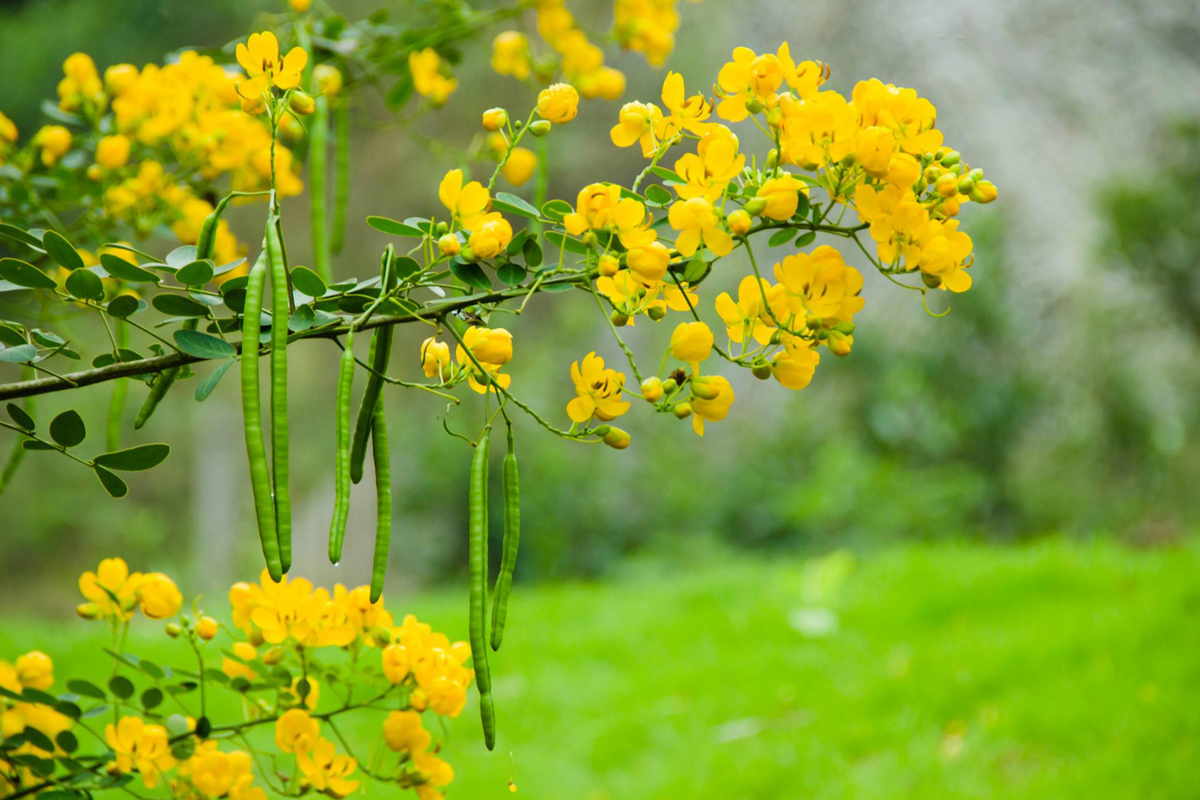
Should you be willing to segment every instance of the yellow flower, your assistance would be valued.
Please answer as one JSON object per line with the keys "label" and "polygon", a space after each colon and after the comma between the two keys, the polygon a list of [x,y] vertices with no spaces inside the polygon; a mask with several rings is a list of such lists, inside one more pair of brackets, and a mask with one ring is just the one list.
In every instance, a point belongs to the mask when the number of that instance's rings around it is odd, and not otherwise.
{"label": "yellow flower", "polygon": [[731,180],[742,171],[746,157],[738,153],[738,140],[730,131],[722,126],[714,126],[700,143],[696,154],[686,154],[675,162],[675,171],[686,180],[686,184],[676,184],[675,189],[680,198],[685,200],[697,197],[704,197],[714,202],[724,194]]}
{"label": "yellow flower", "polygon": [[807,193],[807,185],[789,174],[784,173],[780,176],[771,178],[764,182],[755,195],[764,199],[768,202],[761,215],[776,220],[788,220],[797,212],[799,193]]}
{"label": "yellow flower", "polygon": [[0,111],[0,144],[6,143],[10,144],[16,141],[18,137],[18,129],[11,119]]}
{"label": "yellow flower", "polygon": [[444,380],[449,376],[450,353],[448,344],[438,341],[433,337],[429,337],[421,344],[420,357],[421,365],[426,377]]}
{"label": "yellow flower", "polygon": [[656,105],[638,102],[625,103],[620,110],[618,123],[610,131],[610,138],[617,147],[628,147],[640,142],[643,156],[648,157],[653,155],[657,147],[655,135],[655,127],[662,119],[662,112]]}
{"label": "yellow flower", "polygon": [[40,651],[31,651],[17,658],[15,668],[18,679],[23,686],[41,690],[45,690],[51,687],[54,681],[53,672],[53,663],[49,656]]}
{"label": "yellow flower", "polygon": [[41,128],[34,136],[33,143],[41,149],[41,159],[44,166],[49,167],[54,165],[70,149],[72,141],[70,131],[61,125],[49,125]]}
{"label": "yellow flower", "polygon": [[238,95],[245,101],[253,105],[259,103],[272,86],[284,92],[298,86],[309,55],[303,48],[293,47],[284,57],[280,57],[278,40],[271,31],[250,34],[247,44],[239,43],[235,51],[236,58],[249,79],[236,84]]}
{"label": "yellow flower", "polygon": [[414,88],[421,96],[428,97],[434,106],[441,106],[458,87],[457,78],[444,73],[442,60],[434,48],[428,47],[418,52],[409,53],[409,66],[413,79]]}
{"label": "yellow flower", "polygon": [[[513,351],[511,333],[503,328],[491,329],[473,325],[464,332],[463,339],[473,355],[501,388],[507,389],[511,382],[511,376],[499,373],[500,368],[511,360]],[[461,368],[468,371],[468,382],[472,389],[479,393],[485,393],[493,388],[489,384],[485,386],[474,363],[467,355],[460,344],[456,349],[456,360]]]}
{"label": "yellow flower", "polygon": [[670,116],[662,117],[657,136],[663,139],[668,139],[684,131],[703,136],[712,125],[704,123],[712,113],[712,104],[701,92],[686,98],[683,76],[672,71],[665,78],[661,95],[664,106],[670,112]]}
{"label": "yellow flower", "polygon": [[247,642],[235,642],[232,648],[232,653],[241,661],[225,656],[222,663],[222,671],[231,679],[241,677],[251,682],[257,677],[257,673],[244,662],[251,662],[257,660],[258,655],[255,647]]}
{"label": "yellow flower", "polygon": [[359,781],[347,778],[357,769],[357,761],[350,756],[338,755],[333,742],[321,738],[310,751],[297,751],[297,766],[314,789],[336,798],[343,798],[358,788]]}
{"label": "yellow flower", "polygon": [[136,716],[123,716],[116,725],[108,724],[105,730],[105,740],[115,756],[109,766],[124,773],[138,771],[146,788],[151,789],[156,787],[161,773],[173,767],[176,762],[170,751],[169,739],[165,727],[153,724],[149,725]]}
{"label": "yellow flower", "polygon": [[669,209],[668,218],[671,227],[681,233],[676,240],[676,248],[682,256],[689,257],[695,253],[702,242],[717,256],[726,256],[732,251],[734,244],[729,234],[718,227],[715,213],[711,201],[706,197],[701,196],[675,202]]}
{"label": "yellow flower", "polygon": [[431,734],[423,727],[420,714],[414,711],[392,711],[383,724],[383,733],[385,742],[390,749],[399,752],[424,752],[431,743]]}
{"label": "yellow flower", "polygon": [[464,187],[462,169],[452,169],[445,175],[439,186],[438,193],[439,199],[462,226],[470,230],[483,220],[491,203],[489,191],[477,181],[470,181]]}
{"label": "yellow flower", "polygon": [[698,435],[704,436],[705,421],[720,421],[726,417],[735,398],[734,392],[727,379],[721,376],[709,376],[701,379],[709,392],[715,392],[715,396],[710,399],[706,399],[694,394],[690,402],[693,410],[693,428]]}
{"label": "yellow flower", "polygon": [[130,618],[137,603],[136,592],[142,577],[140,573],[130,573],[125,561],[120,558],[102,559],[96,572],[86,571],[81,575],[78,583],[81,594],[94,606],[99,616],[107,617],[118,616],[124,619]]}
{"label": "yellow flower", "polygon": [[196,626],[196,632],[198,637],[203,640],[208,641],[214,638],[218,631],[218,624],[216,620],[211,617],[203,616],[198,622]]}
{"label": "yellow flower", "polygon": [[967,234],[958,230],[958,220],[931,220],[926,227],[920,243],[920,255],[919,266],[923,273],[939,277],[942,287],[956,293],[966,292],[972,284],[972,278],[966,271],[971,264],[972,241]]}
{"label": "yellow flower", "polygon": [[193,757],[179,767],[178,775],[189,778],[196,790],[211,800],[227,796],[231,800],[266,800],[261,788],[252,786],[254,779],[252,757],[244,751],[221,752],[217,748],[217,742],[210,740],[199,745]]}
{"label": "yellow flower", "polygon": [[382,669],[386,678],[393,684],[402,683],[412,670],[407,648],[399,644],[391,644],[383,648],[381,655]]}
{"label": "yellow flower", "polygon": [[320,741],[318,721],[310,716],[307,710],[294,708],[283,713],[276,722],[275,731],[275,744],[283,752],[300,754],[310,751]]}
{"label": "yellow flower", "polygon": [[644,54],[650,63],[656,66],[661,65],[674,48],[674,33],[680,23],[674,0],[617,0],[613,5],[614,21],[614,32],[622,46]]}
{"label": "yellow flower", "polygon": [[603,421],[609,421],[625,413],[630,407],[630,402],[620,400],[626,376],[611,368],[605,369],[603,358],[591,352],[583,360],[582,365],[577,361],[571,365],[570,374],[578,396],[567,404],[567,413],[574,423],[583,423],[594,417]]}
{"label": "yellow flower", "polygon": [[[489,131],[499,131],[505,127],[508,121],[507,113],[505,109],[497,107],[484,110],[481,120],[482,126]],[[501,136],[498,141],[503,143],[503,147],[499,148],[502,153],[507,147],[507,143],[505,137]],[[494,140],[489,136],[489,143]]]}
{"label": "yellow flower", "polygon": [[589,98],[602,98],[608,100],[618,100],[624,92],[626,85],[625,75],[619,70],[609,66],[603,66],[598,69],[577,77],[575,82],[583,96]]}
{"label": "yellow flower", "polygon": [[792,390],[801,390],[810,383],[820,359],[818,351],[801,340],[796,340],[800,343],[795,346],[790,346],[775,355],[771,367],[772,374],[781,385]]}
{"label": "yellow flower", "polygon": [[653,241],[643,245],[635,245],[627,252],[627,265],[629,269],[645,282],[660,281],[666,273],[670,263],[670,252],[667,247],[660,242]]}
{"label": "yellow flower", "polygon": [[68,57],[63,64],[64,78],[58,83],[59,107],[67,112],[75,110],[85,103],[102,104],[104,87],[91,57],[79,51]]}
{"label": "yellow flower", "polygon": [[468,240],[468,245],[476,258],[488,259],[493,258],[502,253],[512,239],[513,233],[510,223],[497,211],[484,215],[475,226]]}
{"label": "yellow flower", "polygon": [[533,175],[537,167],[538,161],[536,154],[527,148],[517,147],[512,150],[502,170],[503,177],[511,184],[515,186],[520,186],[526,183]]}
{"label": "yellow flower", "polygon": [[723,118],[731,122],[743,121],[748,114],[747,102],[766,98],[777,90],[784,77],[776,56],[772,54],[757,55],[747,47],[738,47],[733,52],[732,61],[725,64],[718,73],[717,95],[723,98],[717,107],[717,113]]}
{"label": "yellow flower", "polygon": [[788,43],[784,41],[778,49],[777,56],[780,68],[786,81],[801,99],[808,99],[816,94],[820,86],[824,84],[828,79],[830,72],[828,65],[818,61],[804,61],[797,64],[790,55],[790,49]]}
{"label": "yellow flower", "polygon": [[438,247],[441,255],[452,257],[458,255],[461,251],[461,242],[457,234],[448,233],[438,238]]}
{"label": "yellow flower", "polygon": [[139,76],[139,70],[130,63],[113,64],[106,69],[104,75],[104,85],[107,92],[112,95],[120,95],[136,82]]}
{"label": "yellow flower", "polygon": [[569,234],[577,236],[589,229],[604,229],[613,224],[620,197],[620,187],[614,184],[593,183],[584,187],[578,193],[575,211],[564,216],[563,223],[564,227]]}
{"label": "yellow flower", "polygon": [[711,353],[714,342],[714,337],[711,330],[705,323],[697,321],[688,323],[680,323],[673,332],[670,343],[670,351],[674,357],[691,365],[697,371],[699,363],[707,359]]}
{"label": "yellow flower", "polygon": [[869,126],[859,132],[854,149],[855,158],[869,175],[880,179],[887,173],[896,145],[895,137],[891,129],[881,126]]}
{"label": "yellow flower", "polygon": [[931,102],[918,96],[916,90],[887,85],[876,79],[856,83],[851,95],[854,109],[858,113],[861,127],[884,126],[892,130],[902,152],[917,156],[934,152],[942,145],[943,135],[934,126],[936,122],[936,109]]}
{"label": "yellow flower", "polygon": [[[448,763],[431,753],[419,752],[412,755],[412,764],[414,768],[424,779],[424,785],[439,788],[449,785],[453,781],[454,772]],[[419,800],[427,800],[419,794],[421,793],[418,787],[418,794]]]}
{"label": "yellow flower", "polygon": [[300,13],[306,12],[311,6],[311,0],[288,0],[293,11]]}
{"label": "yellow flower", "polygon": [[737,303],[727,292],[723,292],[715,299],[715,307],[725,324],[730,341],[741,343],[749,336],[763,346],[769,342],[776,326],[763,302],[764,293],[771,304],[770,311],[783,310],[782,288],[778,286],[773,287],[765,281],[752,276],[745,276],[739,284]]}
{"label": "yellow flower", "polygon": [[567,124],[576,117],[578,109],[579,97],[577,90],[569,84],[561,83],[556,83],[539,92],[537,102],[537,112],[543,118],[555,124]]}
{"label": "yellow flower", "polygon": [[151,573],[143,576],[137,587],[137,597],[144,615],[154,619],[160,619],[173,616],[178,612],[182,604],[182,596],[175,584],[165,573]]}
{"label": "yellow flower", "polygon": [[743,209],[737,209],[728,215],[727,220],[727,225],[731,233],[736,236],[744,236],[750,231],[753,221],[749,214]]}
{"label": "yellow flower", "polygon": [[511,76],[519,80],[524,80],[529,77],[531,70],[528,39],[524,34],[517,31],[504,31],[496,36],[493,42],[493,49],[491,59],[491,65],[496,74]]}
{"label": "yellow flower", "polygon": [[854,314],[862,309],[865,301],[860,295],[863,287],[863,279],[859,270],[846,265],[840,252],[833,247],[824,244],[814,249],[811,254],[801,252],[787,256],[775,265],[774,272],[776,279],[786,292],[787,305],[794,314],[811,314],[832,324],[841,321],[852,321]]}
{"label": "yellow flower", "polygon": [[784,117],[781,134],[781,158],[786,162],[798,164],[806,168],[814,168],[841,161],[852,151],[859,129],[859,120],[855,107],[849,104],[842,95],[832,91],[823,91],[806,100],[795,100],[788,96],[781,98],[780,106]]}
{"label": "yellow flower", "polygon": [[95,161],[100,166],[107,169],[122,167],[127,163],[129,156],[131,143],[128,137],[119,134],[102,137],[97,144]]}

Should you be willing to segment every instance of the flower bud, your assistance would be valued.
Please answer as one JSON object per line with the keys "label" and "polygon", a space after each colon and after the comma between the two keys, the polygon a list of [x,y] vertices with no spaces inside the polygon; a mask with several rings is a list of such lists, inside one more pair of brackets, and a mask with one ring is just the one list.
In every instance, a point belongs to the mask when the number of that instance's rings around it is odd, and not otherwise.
{"label": "flower bud", "polygon": [[682,420],[690,416],[692,412],[692,407],[690,403],[684,402],[678,404],[673,407],[672,411],[675,417]]}
{"label": "flower bud", "polygon": [[951,167],[960,162],[961,156],[959,152],[951,150],[940,158],[939,160],[944,167]]}
{"label": "flower bud", "polygon": [[76,606],[76,611],[79,616],[84,619],[97,619],[100,615],[99,610],[95,604],[91,603],[82,603]]}
{"label": "flower bud", "polygon": [[822,329],[823,325],[821,319],[815,315],[810,313],[806,317],[806,327],[810,330],[816,331]]}
{"label": "flower bud", "polygon": [[956,216],[960,209],[961,204],[957,197],[952,197],[943,201],[939,208],[939,209],[945,216],[950,217]]}
{"label": "flower bud", "polygon": [[780,127],[783,121],[783,112],[779,107],[775,107],[768,112],[767,117],[767,122],[769,126],[776,128]]}
{"label": "flower bud", "polygon": [[843,357],[849,354],[851,350],[851,343],[846,336],[834,332],[827,340],[826,344],[830,351],[836,356]]}
{"label": "flower bud", "polygon": [[736,236],[743,236],[748,233],[752,225],[752,220],[749,213],[743,209],[737,209],[728,216],[727,221],[730,232]]}
{"label": "flower bud", "polygon": [[595,232],[589,229],[581,238],[581,242],[587,247],[592,247],[596,244],[597,240]]}
{"label": "flower bud", "polygon": [[629,316],[623,313],[618,310],[614,310],[610,315],[610,319],[615,326],[622,327],[628,324],[629,320]]}
{"label": "flower bud", "polygon": [[958,194],[958,185],[959,177],[952,172],[948,172],[939,177],[935,184],[935,188],[939,195],[946,198],[953,197]]}
{"label": "flower bud", "polygon": [[692,383],[692,394],[704,400],[713,400],[719,395],[720,389],[709,384],[705,378],[693,378]]}
{"label": "flower bud", "polygon": [[756,98],[750,98],[745,103],[746,110],[753,114],[760,113],[764,108],[763,104]]}
{"label": "flower bud", "polygon": [[641,385],[641,389],[644,399],[651,403],[656,403],[663,397],[664,391],[663,382],[655,376],[644,379]]}
{"label": "flower bud", "polygon": [[957,184],[958,194],[968,195],[974,189],[975,183],[970,177],[963,177]]}
{"label": "flower bud", "polygon": [[529,132],[536,137],[543,137],[549,133],[552,127],[552,123],[547,120],[537,120],[529,123]]}
{"label": "flower bud", "polygon": [[462,248],[460,241],[454,234],[447,233],[439,238],[438,243],[439,250],[442,255],[453,257],[461,252]]}
{"label": "flower bud", "polygon": [[196,626],[196,632],[200,639],[207,641],[212,640],[216,635],[218,631],[218,624],[216,620],[207,616],[201,617]]}
{"label": "flower bud", "polygon": [[924,179],[927,183],[932,184],[936,182],[944,172],[938,165],[931,165],[926,167],[923,174]]}
{"label": "flower bud", "polygon": [[848,335],[853,333],[856,328],[855,324],[851,321],[843,321],[838,323],[834,326],[834,330],[840,333]]}
{"label": "flower bud", "polygon": [[779,157],[779,150],[773,147],[768,153],[766,159],[766,168],[773,170],[777,166]]}
{"label": "flower bud", "polygon": [[418,712],[423,712],[428,706],[428,694],[422,689],[419,688],[412,691],[409,697],[409,707]]}
{"label": "flower bud", "polygon": [[942,281],[939,276],[924,272],[921,272],[921,278],[924,285],[930,288],[937,288],[941,285]]}
{"label": "flower bud", "polygon": [[172,622],[165,625],[165,633],[171,638],[176,638],[183,632],[181,627],[178,623]]}
{"label": "flower bud", "polygon": [[269,649],[262,655],[261,659],[265,665],[274,665],[283,661],[286,655],[286,650],[280,646],[276,646]]}
{"label": "flower bud", "polygon": [[743,209],[750,215],[761,215],[767,206],[767,202],[766,198],[756,197],[746,202]]}
{"label": "flower bud", "polygon": [[463,261],[471,263],[477,260],[474,252],[470,246],[462,247],[459,257],[463,259]]}
{"label": "flower bud", "polygon": [[485,129],[491,131],[497,131],[503,129],[507,123],[508,119],[506,110],[502,108],[491,108],[482,113],[482,124]]}
{"label": "flower bud", "polygon": [[312,97],[302,90],[294,89],[289,97],[289,107],[295,113],[301,115],[307,115],[312,114],[315,108],[315,103]]}
{"label": "flower bud", "polygon": [[607,434],[611,430],[611,426],[606,424],[602,424],[597,426],[590,431],[593,434],[597,436],[602,437]]}
{"label": "flower bud", "polygon": [[757,378],[761,380],[768,380],[772,375],[772,373],[770,365],[764,364],[754,366],[751,373]]}
{"label": "flower bud", "polygon": [[992,182],[987,180],[982,180],[977,182],[969,195],[971,200],[976,203],[985,204],[992,202],[997,198],[998,190]]}
{"label": "flower bud", "polygon": [[86,175],[90,180],[95,181],[100,180],[103,175],[103,169],[97,164],[90,164],[86,171]]}
{"label": "flower bud", "polygon": [[631,444],[631,437],[627,432],[619,428],[611,427],[609,431],[602,437],[605,444],[614,449],[621,450],[625,449]]}
{"label": "flower bud", "polygon": [[666,315],[666,309],[660,306],[652,306],[647,310],[647,315],[653,322],[661,321]]}
{"label": "flower bud", "polygon": [[263,644],[264,639],[261,630],[254,628],[248,633],[248,640],[251,645],[257,647]]}
{"label": "flower bud", "polygon": [[984,179],[984,172],[982,168],[973,168],[968,171],[967,176],[975,182],[977,183]]}

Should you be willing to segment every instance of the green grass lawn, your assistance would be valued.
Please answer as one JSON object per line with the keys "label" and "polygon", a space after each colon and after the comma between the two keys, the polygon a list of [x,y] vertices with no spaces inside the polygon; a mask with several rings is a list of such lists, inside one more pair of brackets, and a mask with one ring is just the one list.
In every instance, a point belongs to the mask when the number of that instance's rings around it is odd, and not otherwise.
{"label": "green grass lawn", "polygon": [[[512,753],[521,797],[582,800],[792,798],[1196,798],[1200,792],[1200,547],[1138,552],[1109,543],[1048,542],[1013,548],[958,545],[909,546],[871,553],[856,565],[838,558],[815,562],[727,558],[706,566],[671,567],[663,560],[635,565],[610,583],[515,588],[505,648],[492,658],[500,735],[494,755],[483,750],[474,697],[451,729],[446,755],[457,771],[452,798],[505,797]],[[9,658],[35,646],[55,656],[59,681],[83,674],[104,634],[82,624],[0,623],[0,656]],[[465,591],[449,591],[390,603],[395,613],[410,610],[456,637],[465,634]],[[158,641],[130,648],[173,664]]]}

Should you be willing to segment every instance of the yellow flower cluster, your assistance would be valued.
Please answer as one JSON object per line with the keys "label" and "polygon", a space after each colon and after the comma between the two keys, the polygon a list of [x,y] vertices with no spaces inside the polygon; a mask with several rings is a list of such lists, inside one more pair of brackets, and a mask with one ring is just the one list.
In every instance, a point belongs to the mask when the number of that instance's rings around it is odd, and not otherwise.
{"label": "yellow flower cluster", "polygon": [[677,9],[677,0],[614,0],[614,32],[617,39],[623,46],[645,55],[651,65],[660,66],[675,47],[675,32],[680,24]]}
{"label": "yellow flower cluster", "polygon": [[139,608],[145,616],[154,619],[163,619],[175,616],[181,608],[182,596],[172,579],[163,573],[148,573],[130,572],[127,563],[119,557],[101,560],[96,571],[85,571],[78,580],[79,589],[86,601],[77,607],[78,614],[87,619],[105,619],[118,622],[128,621]]}
{"label": "yellow flower cluster", "polygon": [[427,97],[434,106],[441,106],[452,93],[457,89],[458,81],[449,71],[449,67],[432,47],[428,47],[421,50],[410,53],[408,63],[412,77],[414,90],[423,97]]}
{"label": "yellow flower cluster", "polygon": [[390,642],[382,649],[381,662],[384,675],[393,684],[411,682],[414,687],[409,697],[410,706],[420,712],[428,709],[441,716],[457,717],[466,701],[466,691],[473,677],[473,670],[465,666],[471,655],[469,644],[461,641],[451,643],[445,635],[435,631],[409,614],[398,627],[392,628]]}
{"label": "yellow flower cluster", "polygon": [[44,758],[64,754],[55,742],[59,734],[70,730],[74,724],[71,718],[41,703],[16,700],[9,695],[20,695],[25,688],[45,692],[54,685],[54,665],[49,656],[39,651],[32,651],[20,656],[12,664],[0,658],[0,688],[9,693],[0,698],[0,739],[7,740],[31,728],[50,740],[50,749],[44,749],[45,741],[28,735],[24,744],[12,749],[6,748],[0,759],[0,796],[11,794],[22,786],[36,780],[28,765],[17,763],[9,757],[26,755]]}
{"label": "yellow flower cluster", "polygon": [[252,643],[293,644],[311,648],[328,646],[345,647],[357,641],[373,645],[378,635],[371,630],[390,628],[393,619],[382,605],[382,601],[372,604],[369,600],[369,586],[350,590],[338,584],[332,594],[324,588],[316,588],[305,578],[290,579],[285,576],[278,582],[273,581],[265,568],[258,584],[239,582],[230,589],[229,598],[233,612],[233,624],[244,631]]}

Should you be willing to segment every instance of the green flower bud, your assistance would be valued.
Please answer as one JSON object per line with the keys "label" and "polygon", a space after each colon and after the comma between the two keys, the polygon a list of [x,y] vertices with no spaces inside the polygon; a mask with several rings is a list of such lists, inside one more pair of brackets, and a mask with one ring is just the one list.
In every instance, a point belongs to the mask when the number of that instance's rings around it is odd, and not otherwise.
{"label": "green flower bud", "polygon": [[746,202],[743,207],[746,212],[752,215],[758,216],[764,211],[767,205],[767,202],[765,198],[757,197]]}
{"label": "green flower bud", "polygon": [[176,638],[183,632],[181,627],[178,623],[173,622],[165,624],[165,631],[168,636],[172,638]]}
{"label": "green flower bud", "polygon": [[603,424],[596,427],[590,431],[594,435],[602,437],[606,435],[612,427],[606,424]]}
{"label": "green flower bud", "polygon": [[668,395],[676,391],[679,387],[678,382],[673,378],[668,378],[662,382],[663,393]]}
{"label": "green flower bud", "polygon": [[853,334],[857,326],[852,321],[843,321],[838,323],[834,326],[834,330],[840,333],[847,335]]}
{"label": "green flower bud", "polygon": [[684,402],[676,405],[672,410],[673,414],[679,419],[684,419],[690,416],[692,412],[692,407],[690,403]]}
{"label": "green flower bud", "polygon": [[612,427],[603,437],[604,443],[613,449],[622,450],[628,448],[631,442],[630,434],[620,428]]}
{"label": "green flower bud", "polygon": [[468,246],[464,246],[460,253],[460,258],[464,261],[469,263],[476,261],[476,257],[472,249]]}
{"label": "green flower bud", "polygon": [[764,107],[762,103],[755,98],[750,98],[745,103],[746,110],[753,114],[757,114],[763,111]]}
{"label": "green flower bud", "polygon": [[959,194],[969,194],[974,188],[975,182],[969,177],[964,177],[958,182],[957,186]]}
{"label": "green flower bud", "polygon": [[641,389],[644,399],[651,403],[656,403],[663,397],[664,391],[663,382],[655,375],[645,379],[641,384]]}
{"label": "green flower bud", "polygon": [[942,282],[939,276],[930,274],[925,272],[921,272],[921,278],[924,284],[930,288],[938,288]]}
{"label": "green flower bud", "polygon": [[647,314],[652,321],[661,321],[666,315],[666,310],[659,306],[654,306],[648,310]]}
{"label": "green flower bud", "polygon": [[770,378],[772,374],[771,366],[764,364],[760,364],[753,367],[752,374],[757,378],[761,380],[766,380]]}
{"label": "green flower bud", "polygon": [[951,167],[959,163],[961,159],[960,152],[952,150],[940,158],[940,162],[946,167]]}
{"label": "green flower bud", "polygon": [[529,132],[536,137],[543,137],[549,133],[552,127],[552,123],[547,120],[537,120],[529,124]]}
{"label": "green flower bud", "polygon": [[629,320],[629,316],[615,309],[610,315],[610,319],[615,326],[622,327],[628,324]]}

